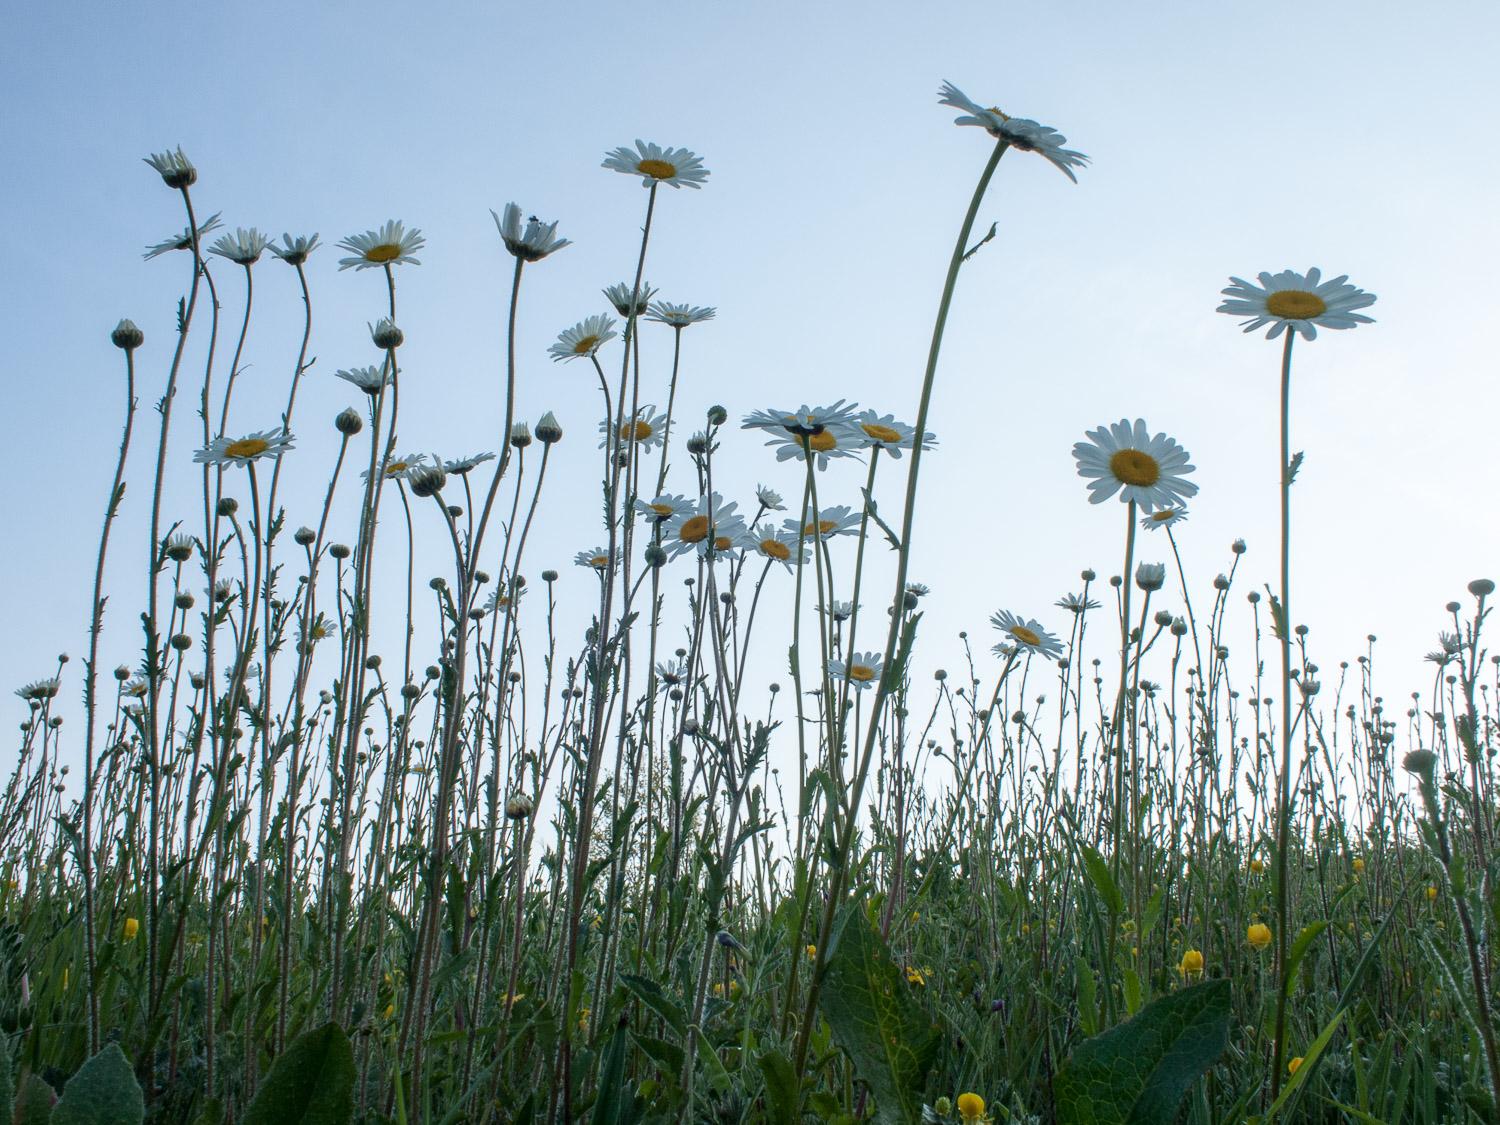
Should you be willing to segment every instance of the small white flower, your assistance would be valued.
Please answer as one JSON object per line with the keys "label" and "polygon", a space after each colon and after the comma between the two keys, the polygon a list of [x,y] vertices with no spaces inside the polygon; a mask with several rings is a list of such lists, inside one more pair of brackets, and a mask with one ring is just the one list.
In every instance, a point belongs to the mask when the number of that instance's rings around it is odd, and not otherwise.
{"label": "small white flower", "polygon": [[626,174],[642,176],[643,186],[665,184],[676,188],[684,186],[699,188],[710,173],[702,167],[702,159],[685,148],[668,148],[636,139],[636,151],[624,146],[613,150],[607,154],[602,166]]}
{"label": "small white flower", "polygon": [[800,562],[805,565],[811,558],[808,546],[804,541],[801,548],[799,560],[798,537],[794,534],[776,530],[771,524],[762,524],[751,530],[748,540],[755,551],[769,560],[782,563],[789,571]]}
{"label": "small white flower", "polygon": [[883,659],[881,654],[873,652],[860,653],[856,652],[846,661],[830,659],[827,664],[827,670],[830,677],[835,680],[847,681],[859,689],[865,689],[879,682],[883,667]]}
{"label": "small white flower", "polygon": [[759,485],[756,489],[757,500],[766,511],[781,511],[786,509],[782,496],[777,492],[767,486]]}
{"label": "small white flower", "polygon": [[[882,415],[870,408],[861,412],[854,418],[850,429],[855,439],[855,448],[867,448],[878,447],[884,450],[893,458],[900,459],[902,449],[912,449],[915,437],[915,428],[899,421],[891,414]],[[930,449],[936,442],[935,436],[929,432],[924,436],[923,449]]]}
{"label": "small white flower", "polygon": [[1231,276],[1231,285],[1220,291],[1227,299],[1216,310],[1230,315],[1249,317],[1241,323],[1247,333],[1269,324],[1268,339],[1274,339],[1290,328],[1309,340],[1315,339],[1318,326],[1333,329],[1349,329],[1361,324],[1373,323],[1373,319],[1355,312],[1374,303],[1377,297],[1348,283],[1346,275],[1322,282],[1320,269],[1313,268],[1303,275],[1289,269],[1277,274],[1263,272],[1258,275],[1259,285]]}
{"label": "small white flower", "polygon": [[585,357],[592,357],[603,344],[616,336],[614,319],[604,315],[589,317],[559,334],[557,341],[547,349],[555,362]]}
{"label": "small white flower", "polygon": [[340,259],[340,270],[352,268],[362,269],[406,263],[420,264],[414,253],[425,245],[425,241],[417,227],[407,231],[401,221],[389,220],[381,228],[343,239],[336,245],[352,252],[353,256]]}
{"label": "small white flower", "polygon": [[846,506],[841,505],[821,509],[814,520],[812,510],[805,510],[803,522],[791,517],[783,521],[783,528],[794,537],[799,535],[808,540],[819,539],[827,540],[841,535],[854,534],[861,524],[861,514]]}
{"label": "small white flower", "polygon": [[[621,443],[628,441],[645,450],[661,446],[667,438],[668,425],[665,413],[657,413],[653,405],[646,405],[639,408],[633,420],[628,419],[624,421],[616,438]],[[610,420],[602,420],[599,425],[602,439],[598,448],[604,448],[610,444],[610,434],[616,428]]]}
{"label": "small white flower", "polygon": [[1155,530],[1170,528],[1187,519],[1187,513],[1185,508],[1179,505],[1163,507],[1142,518],[1139,525],[1145,530]]}
{"label": "small white flower", "polygon": [[1195,471],[1184,449],[1164,433],[1150,435],[1143,420],[1138,419],[1133,423],[1124,420],[1087,433],[1088,441],[1076,443],[1073,450],[1080,477],[1091,478],[1088,487],[1091,503],[1101,503],[1119,491],[1122,501],[1136,501],[1147,515],[1159,507],[1181,505],[1198,491],[1197,485],[1185,479],[1185,474]]}
{"label": "small white flower", "polygon": [[1063,655],[1063,647],[1058,638],[1047,631],[1038,622],[1001,610],[991,617],[991,624],[1007,636],[1006,645],[1052,659],[1060,659]]}
{"label": "small white flower", "polygon": [[[180,234],[149,246],[143,256],[146,261],[174,250],[191,250],[193,246],[193,232],[185,228]],[[196,232],[200,248],[204,236],[220,226],[220,213],[214,213],[197,226]]]}
{"label": "small white flower", "polygon": [[735,514],[737,503],[724,501],[718,492],[699,498],[695,505],[675,515],[666,522],[661,545],[671,558],[692,552],[719,557],[745,544],[747,531],[743,517]]}
{"label": "small white flower", "polygon": [[491,212],[506,249],[514,256],[528,262],[535,262],[570,244],[570,240],[556,237],[557,222],[543,223],[534,215],[529,217],[524,230],[521,225],[521,209],[512,201],[505,206],[503,216]]}
{"label": "small white flower", "polygon": [[246,266],[256,263],[272,239],[253,227],[248,229],[244,228],[237,228],[233,235],[225,233],[210,248],[209,252]]}
{"label": "small white flower", "polygon": [[825,469],[830,458],[853,456],[858,444],[853,432],[854,404],[847,404],[841,399],[830,406],[815,408],[804,405],[796,412],[770,410],[753,412],[742,421],[743,428],[756,428],[768,431],[773,436],[766,444],[777,448],[777,460],[804,459],[809,451],[816,457],[818,469]]}
{"label": "small white flower", "polygon": [[716,309],[712,307],[702,307],[658,301],[650,305],[646,319],[666,324],[675,328],[682,328],[713,319],[716,315]]}
{"label": "small white flower", "polygon": [[639,316],[645,313],[652,297],[658,291],[642,280],[638,292],[632,284],[622,282],[608,287],[601,292],[620,316],[628,318],[633,314]]}
{"label": "small white flower", "polygon": [[257,432],[235,439],[222,436],[215,439],[206,447],[196,452],[193,459],[197,463],[224,466],[238,464],[246,465],[261,459],[277,459],[293,446],[293,436],[283,430]]}
{"label": "small white flower", "polygon": [[668,520],[680,513],[693,509],[695,503],[682,495],[662,494],[649,501],[638,499],[633,504],[634,510],[650,520],[657,522]]}
{"label": "small white flower", "polygon": [[60,686],[60,680],[55,677],[28,682],[15,692],[17,696],[29,702],[34,701],[38,702],[55,697],[58,693]]}
{"label": "small white flower", "polygon": [[444,468],[447,473],[452,475],[463,476],[481,464],[494,459],[496,455],[491,452],[483,452],[444,462]]}
{"label": "small white flower", "polygon": [[[427,454],[418,454],[395,455],[384,463],[383,474],[386,479],[404,479],[409,476],[412,471],[426,464]],[[371,473],[367,470],[361,473],[361,479],[368,481]]]}
{"label": "small white flower", "polygon": [[1077,179],[1072,168],[1085,166],[1090,159],[1080,152],[1063,148],[1067,138],[1055,130],[1029,119],[1010,116],[995,107],[981,107],[951,83],[945,81],[939,91],[941,104],[964,110],[966,114],[955,119],[957,125],[982,127],[992,136],[1019,150],[1037,152],[1076,183]]}
{"label": "small white flower", "polygon": [[371,396],[378,396],[383,388],[392,382],[393,368],[388,364],[381,364],[345,369],[340,369],[334,372],[335,376],[344,379]]}
{"label": "small white flower", "polygon": [[576,565],[584,567],[600,572],[607,570],[609,566],[609,553],[606,547],[597,547],[593,549],[578,552],[574,560]]}
{"label": "small white flower", "polygon": [[187,187],[194,183],[197,177],[196,169],[179,146],[175,151],[170,150],[160,153],[152,154],[142,159],[158,172],[167,186],[176,189]]}

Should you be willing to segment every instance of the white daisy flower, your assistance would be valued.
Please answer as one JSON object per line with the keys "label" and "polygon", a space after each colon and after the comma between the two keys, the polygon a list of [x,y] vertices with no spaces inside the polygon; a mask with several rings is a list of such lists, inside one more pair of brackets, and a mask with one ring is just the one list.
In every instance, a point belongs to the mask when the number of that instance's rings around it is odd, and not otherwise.
{"label": "white daisy flower", "polygon": [[964,110],[966,114],[955,119],[955,124],[984,128],[992,136],[1019,150],[1037,152],[1076,183],[1077,179],[1072,168],[1085,166],[1090,159],[1080,152],[1063,148],[1067,138],[1055,130],[1029,119],[1013,117],[994,107],[981,107],[951,83],[945,81],[939,91],[941,104]]}
{"label": "white daisy flower", "polygon": [[223,436],[216,438],[206,447],[196,452],[193,459],[195,463],[218,465],[248,464],[261,459],[277,459],[293,446],[293,436],[283,430],[258,432],[234,439]]}
{"label": "white daisy flower", "polygon": [[800,535],[807,539],[829,539],[840,535],[851,534],[857,531],[861,521],[861,515],[847,506],[841,505],[821,509],[815,522],[811,510],[804,510],[804,521],[800,522],[793,517],[783,521],[783,528],[794,537]]}
{"label": "white daisy flower", "polygon": [[1173,527],[1177,524],[1186,520],[1187,516],[1186,509],[1179,505],[1163,507],[1141,519],[1140,524],[1143,529],[1150,530],[1156,530]]}
{"label": "white daisy flower", "polygon": [[254,228],[237,228],[233,235],[225,233],[210,248],[209,252],[246,266],[254,264],[271,242],[271,238]]}
{"label": "white daisy flower", "polygon": [[381,364],[345,369],[340,369],[334,372],[335,376],[347,381],[371,396],[378,396],[383,388],[392,382],[393,368],[388,364]]}
{"label": "white daisy flower", "polygon": [[842,622],[848,620],[853,614],[855,610],[854,604],[849,601],[834,600],[829,607],[818,605],[818,612],[831,617],[835,622]]}
{"label": "white daisy flower", "polygon": [[[899,460],[902,449],[911,449],[915,438],[915,428],[899,421],[891,414],[882,415],[870,408],[859,413],[854,419],[851,428],[858,448],[880,447],[892,457]],[[929,432],[924,436],[923,449],[930,449],[936,442],[935,436]]]}
{"label": "white daisy flower", "polygon": [[624,146],[608,152],[602,166],[626,174],[642,176],[643,186],[666,184],[675,188],[686,186],[699,189],[710,173],[702,166],[702,159],[685,148],[666,148],[636,139],[636,151]]}
{"label": "white daisy flower", "polygon": [[526,592],[524,587],[515,589],[513,595],[510,590],[501,587],[497,587],[487,600],[483,608],[487,615],[502,611],[508,611]]}
{"label": "white daisy flower", "polygon": [[678,686],[686,679],[687,671],[685,662],[679,660],[674,662],[657,662],[655,669],[657,677],[667,686]]}
{"label": "white daisy flower", "polygon": [[633,509],[654,522],[662,522],[694,507],[694,502],[683,496],[671,494],[662,494],[649,501],[638,499],[634,501]]}
{"label": "white daisy flower", "polygon": [[340,259],[340,270],[355,268],[361,269],[406,263],[421,264],[413,255],[426,244],[417,227],[407,231],[401,221],[389,220],[381,228],[343,239],[336,245],[352,252],[353,256]]}
{"label": "white daisy flower", "polygon": [[168,150],[162,153],[152,154],[142,159],[160,174],[167,186],[178,189],[189,186],[195,182],[197,177],[197,170],[179,146],[175,151]]}
{"label": "white daisy flower", "polygon": [[1220,292],[1228,299],[1217,308],[1218,312],[1249,318],[1241,323],[1247,333],[1269,324],[1268,339],[1274,339],[1290,328],[1309,340],[1316,338],[1316,328],[1346,329],[1373,322],[1372,318],[1354,312],[1375,303],[1376,296],[1347,283],[1347,274],[1322,282],[1319,268],[1312,268],[1304,275],[1288,269],[1275,275],[1265,271],[1258,275],[1259,285],[1231,276],[1231,285]]}
{"label": "white daisy flower", "polygon": [[1076,443],[1073,450],[1080,477],[1091,478],[1088,487],[1091,503],[1101,503],[1120,490],[1122,501],[1136,501],[1144,513],[1149,514],[1160,507],[1181,505],[1198,491],[1197,485],[1185,479],[1185,474],[1194,471],[1186,451],[1163,432],[1151,437],[1143,420],[1137,419],[1134,424],[1124,419],[1117,423],[1086,433],[1089,441]]}
{"label": "white daisy flower", "polygon": [[609,553],[607,548],[601,546],[593,549],[581,551],[575,556],[575,564],[584,567],[600,572],[605,571],[609,566]]}
{"label": "white daisy flower", "polygon": [[319,236],[316,232],[310,236],[293,236],[285,232],[282,237],[283,246],[269,245],[270,251],[282,260],[294,266],[304,264],[311,253],[319,244]]}
{"label": "white daisy flower", "polygon": [[766,445],[777,447],[777,460],[802,459],[805,454],[804,442],[817,457],[817,468],[826,469],[829,458],[853,456],[857,443],[852,433],[855,406],[840,400],[828,407],[812,408],[804,404],[797,412],[758,411],[746,416],[742,423],[742,427],[765,429],[773,435]]}
{"label": "white daisy flower", "polygon": [[1037,654],[1049,659],[1061,659],[1064,653],[1062,642],[1042,627],[1040,623],[1002,610],[994,614],[990,620],[992,625],[1007,636],[1007,644],[1015,646],[1017,650]]}
{"label": "white daisy flower", "polygon": [[682,328],[713,319],[716,315],[716,309],[712,307],[702,307],[658,301],[650,305],[646,319],[666,324],[675,328]]}
{"label": "white daisy flower", "polygon": [[628,318],[633,314],[639,316],[645,313],[652,297],[658,291],[642,280],[638,293],[632,284],[622,282],[608,287],[602,290],[603,295],[621,316]]}
{"label": "white daisy flower", "polygon": [[827,661],[827,672],[832,679],[846,681],[859,689],[865,689],[879,682],[883,668],[883,658],[881,654],[874,652],[859,653],[855,652],[847,662],[833,659]]}
{"label": "white daisy flower", "polygon": [[757,500],[766,511],[780,511],[785,510],[785,505],[781,494],[767,486],[759,485],[756,489]]}
{"label": "white daisy flower", "polygon": [[[621,441],[632,441],[642,449],[648,450],[664,443],[667,436],[668,426],[666,414],[656,412],[654,405],[646,405],[639,408],[633,420],[625,420],[617,437]],[[605,448],[610,442],[610,435],[615,429],[613,422],[604,419],[598,426],[603,437],[598,448]]]}
{"label": "white daisy flower", "polygon": [[1100,603],[1077,594],[1070,593],[1057,601],[1055,605],[1076,615],[1090,610],[1099,608]]}
{"label": "white daisy flower", "polygon": [[617,335],[614,329],[616,321],[605,315],[589,317],[559,334],[558,339],[548,350],[555,362],[593,356],[603,344]]}
{"label": "white daisy flower", "polygon": [[720,556],[744,544],[747,530],[743,518],[735,513],[737,503],[724,501],[718,492],[699,498],[693,506],[677,513],[666,522],[661,545],[672,558],[691,552]]}
{"label": "white daisy flower", "polygon": [[[423,466],[426,462],[427,455],[419,453],[392,456],[384,465],[383,474],[386,479],[404,479],[410,475],[411,471]],[[361,473],[361,479],[368,481],[371,473],[367,470]]]}
{"label": "white daisy flower", "polygon": [[557,222],[543,223],[534,215],[529,217],[523,230],[521,223],[521,209],[512,201],[504,209],[503,217],[492,210],[491,212],[506,249],[514,256],[528,262],[535,262],[570,244],[570,240],[556,237]]}
{"label": "white daisy flower", "polygon": [[[181,233],[148,247],[143,256],[146,261],[166,253],[175,250],[191,250],[193,245],[193,232],[185,228]],[[214,213],[197,226],[196,234],[201,247],[204,235],[220,227],[220,213]]]}
{"label": "white daisy flower", "polygon": [[443,465],[446,473],[459,476],[465,475],[481,464],[494,459],[496,455],[492,452],[483,452],[472,455],[447,461]]}
{"label": "white daisy flower", "polygon": [[755,551],[767,559],[782,563],[789,571],[800,562],[804,566],[810,559],[810,551],[804,542],[798,559],[798,539],[795,534],[779,531],[769,524],[760,524],[750,532],[749,540]]}
{"label": "white daisy flower", "polygon": [[34,701],[38,702],[55,697],[60,689],[60,680],[55,677],[37,680],[27,683],[14,692],[17,696],[29,702]]}

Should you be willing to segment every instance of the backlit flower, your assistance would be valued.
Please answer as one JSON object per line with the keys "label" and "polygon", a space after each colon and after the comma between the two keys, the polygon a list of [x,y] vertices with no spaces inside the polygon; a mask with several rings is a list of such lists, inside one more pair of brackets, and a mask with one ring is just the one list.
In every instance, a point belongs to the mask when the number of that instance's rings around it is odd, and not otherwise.
{"label": "backlit flower", "polygon": [[471,471],[479,465],[494,459],[496,455],[491,452],[482,452],[464,457],[446,461],[443,467],[448,474],[462,476]]}
{"label": "backlit flower", "polygon": [[191,185],[196,181],[197,175],[196,169],[179,146],[175,151],[171,150],[150,155],[143,160],[155,169],[169,188],[180,189]]}
{"label": "backlit flower", "polygon": [[649,306],[646,319],[669,325],[678,329],[713,319],[716,315],[716,309],[712,307],[702,307],[658,301],[654,301]]}
{"label": "backlit flower", "polygon": [[964,110],[965,114],[954,119],[957,125],[982,127],[992,136],[1019,150],[1037,152],[1076,183],[1077,179],[1072,169],[1084,167],[1090,159],[1080,152],[1064,148],[1067,138],[1055,130],[1029,119],[1010,116],[995,107],[983,107],[971,100],[956,87],[945,81],[939,91],[941,104]]}
{"label": "backlit flower", "polygon": [[651,298],[657,291],[643,280],[638,290],[631,284],[622,282],[605,288],[602,292],[608,302],[622,317],[639,316],[645,313]]}
{"label": "backlit flower", "polygon": [[745,417],[741,426],[766,430],[773,436],[766,444],[777,448],[777,460],[803,459],[809,450],[817,459],[818,468],[826,469],[829,458],[854,455],[858,443],[851,431],[854,418],[854,404],[847,404],[841,399],[830,406],[814,408],[804,405],[794,412],[772,410],[755,412]]}
{"label": "backlit flower", "polygon": [[1042,627],[1039,622],[1002,610],[991,616],[990,623],[1005,635],[1008,643],[1014,645],[1019,652],[1034,653],[1049,659],[1061,659],[1064,651],[1061,641]]}
{"label": "backlit flower", "polygon": [[801,521],[793,518],[784,520],[782,525],[793,537],[800,536],[808,540],[827,539],[856,532],[861,522],[861,515],[846,506],[841,505],[819,510],[816,520],[811,509],[804,512],[805,519]]}
{"label": "backlit flower", "polygon": [[830,659],[827,664],[827,670],[830,677],[838,681],[847,681],[861,690],[879,682],[883,667],[882,655],[875,652],[853,653],[848,661]]}
{"label": "backlit flower", "polygon": [[[899,421],[891,414],[882,415],[871,408],[858,413],[850,427],[856,449],[878,447],[886,451],[891,457],[900,459],[902,449],[911,449],[915,438],[915,428]],[[924,436],[923,449],[930,449],[935,442],[935,437],[929,432]]]}
{"label": "backlit flower", "polygon": [[352,268],[364,269],[405,263],[421,264],[413,255],[426,244],[417,227],[407,231],[401,221],[389,220],[381,228],[343,239],[336,245],[351,252],[353,256],[340,259],[340,270]]}
{"label": "backlit flower", "polygon": [[1179,966],[1180,972],[1185,976],[1192,976],[1202,974],[1204,967],[1204,958],[1202,953],[1195,949],[1188,949],[1183,954]]}
{"label": "backlit flower", "polygon": [[665,526],[661,545],[672,558],[691,552],[721,555],[745,544],[746,528],[744,519],[735,513],[737,503],[724,501],[718,492],[699,498],[696,504],[672,517]]}
{"label": "backlit flower", "polygon": [[[181,233],[148,247],[144,255],[145,260],[149,260],[173,250],[192,250],[194,238],[193,232],[185,228]],[[203,237],[220,226],[220,213],[214,213],[196,227],[197,238],[201,247]]]}
{"label": "backlit flower", "polygon": [[607,153],[602,166],[622,173],[642,176],[643,186],[663,184],[678,188],[685,186],[699,188],[709,175],[698,156],[685,148],[668,148],[636,139],[634,151],[624,145]]}
{"label": "backlit flower", "polygon": [[694,507],[694,502],[683,496],[671,494],[662,494],[649,501],[638,499],[633,503],[634,510],[655,522],[663,521]]}
{"label": "backlit flower", "polygon": [[[411,471],[425,464],[427,455],[418,453],[402,455],[393,455],[383,465],[383,476],[388,479],[405,479]],[[362,480],[368,480],[370,475],[368,469],[360,475]]]}
{"label": "backlit flower", "polygon": [[521,227],[521,209],[512,201],[506,205],[502,215],[491,212],[506,249],[514,256],[528,262],[535,262],[570,244],[570,240],[556,237],[557,222],[543,223],[534,215],[529,217],[525,227]]}
{"label": "backlit flower", "polygon": [[237,228],[233,234],[223,234],[210,248],[210,253],[223,257],[242,265],[248,266],[259,260],[260,256],[271,242],[271,238],[253,228]]}
{"label": "backlit flower", "polygon": [[786,510],[781,494],[766,486],[760,484],[756,489],[757,500],[766,511],[777,511]]}
{"label": "backlit flower", "polygon": [[31,702],[38,702],[55,697],[58,693],[60,686],[59,678],[53,677],[30,682],[16,690],[15,694],[22,699]]}
{"label": "backlit flower", "polygon": [[616,321],[605,315],[598,315],[589,317],[559,334],[557,341],[547,349],[555,362],[593,356],[603,344],[617,335],[614,329]]}
{"label": "backlit flower", "polygon": [[575,557],[575,564],[598,571],[603,571],[609,566],[609,553],[606,547],[598,547],[590,550],[580,551]]}
{"label": "backlit flower", "polygon": [[1122,501],[1135,501],[1147,515],[1160,507],[1181,505],[1198,491],[1197,485],[1185,479],[1185,474],[1194,471],[1186,451],[1164,433],[1150,435],[1143,420],[1138,419],[1133,423],[1123,420],[1087,433],[1088,441],[1076,443],[1073,449],[1079,475],[1090,480],[1088,487],[1091,503],[1101,503],[1119,491]]}
{"label": "backlit flower", "polygon": [[206,447],[196,452],[193,459],[197,463],[217,465],[249,464],[261,459],[277,459],[294,445],[292,435],[283,430],[258,432],[234,439],[223,436],[216,438]]}
{"label": "backlit flower", "polygon": [[[649,449],[663,445],[667,435],[668,426],[665,413],[657,413],[653,405],[646,405],[639,408],[633,419],[625,419],[615,439],[621,443],[632,442],[642,449]],[[603,437],[598,448],[604,448],[610,444],[610,433],[616,429],[612,421],[604,420],[598,426]]]}
{"label": "backlit flower", "polygon": [[1304,275],[1288,269],[1274,275],[1265,271],[1258,275],[1259,285],[1236,277],[1230,277],[1231,285],[1220,291],[1227,299],[1217,308],[1218,312],[1249,318],[1241,322],[1246,333],[1270,324],[1267,339],[1274,339],[1290,328],[1309,340],[1316,338],[1316,328],[1347,329],[1374,320],[1353,311],[1374,304],[1376,296],[1347,283],[1347,274],[1322,282],[1319,268],[1312,268]]}
{"label": "backlit flower", "polygon": [[268,247],[272,253],[282,260],[294,266],[304,264],[311,253],[319,244],[319,237],[316,232],[310,236],[292,236],[288,233],[283,233],[281,246],[272,245]]}
{"label": "backlit flower", "polygon": [[[762,524],[751,530],[750,539],[754,550],[765,558],[784,564],[789,571],[799,562],[798,540],[796,535],[777,530],[769,524]],[[809,560],[810,556],[807,546],[804,542],[800,554],[800,561],[804,564]]]}
{"label": "backlit flower", "polygon": [[1250,946],[1258,951],[1266,949],[1272,942],[1273,936],[1269,926],[1263,923],[1254,923],[1247,928],[1247,941]]}
{"label": "backlit flower", "polygon": [[390,364],[381,364],[345,369],[340,369],[334,372],[335,376],[344,379],[372,397],[379,395],[382,389],[392,381],[393,369]]}
{"label": "backlit flower", "polygon": [[1165,506],[1143,517],[1139,523],[1142,528],[1148,530],[1155,530],[1173,527],[1177,524],[1186,520],[1187,516],[1186,509],[1180,506]]}

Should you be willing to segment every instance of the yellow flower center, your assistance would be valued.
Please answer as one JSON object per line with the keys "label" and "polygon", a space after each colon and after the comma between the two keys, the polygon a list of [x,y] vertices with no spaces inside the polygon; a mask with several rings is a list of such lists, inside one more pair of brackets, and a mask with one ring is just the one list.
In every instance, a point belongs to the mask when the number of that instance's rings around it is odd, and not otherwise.
{"label": "yellow flower center", "polygon": [[364,256],[368,261],[380,263],[392,261],[401,255],[401,248],[399,244],[393,243],[384,243],[373,247],[365,252]]}
{"label": "yellow flower center", "polygon": [[1110,459],[1109,466],[1112,473],[1118,480],[1127,485],[1146,487],[1156,484],[1161,474],[1160,467],[1157,461],[1147,453],[1133,449],[1122,449],[1113,454]]}
{"label": "yellow flower center", "polygon": [[397,460],[388,464],[386,471],[386,476],[393,476],[406,470],[409,466],[409,462]]}
{"label": "yellow flower center", "polygon": [[860,682],[872,682],[876,677],[875,669],[867,665],[854,663],[850,665],[848,671],[848,679]]}
{"label": "yellow flower center", "polygon": [[265,452],[269,447],[269,442],[259,438],[244,438],[229,443],[224,450],[224,454],[228,457],[236,459],[249,459]]}
{"label": "yellow flower center", "polygon": [[876,441],[891,444],[898,444],[902,439],[901,434],[893,428],[875,423],[862,423],[862,428],[867,435]]}
{"label": "yellow flower center", "polygon": [[1266,309],[1271,315],[1286,319],[1309,319],[1321,315],[1328,310],[1326,302],[1314,293],[1300,290],[1281,290],[1270,294],[1266,301]]}
{"label": "yellow flower center", "polygon": [[664,503],[652,503],[649,506],[656,515],[662,518],[667,518],[674,514],[674,510],[671,504]]}
{"label": "yellow flower center", "polygon": [[1042,638],[1034,631],[1023,625],[1015,625],[1009,631],[1011,635],[1024,644],[1031,646],[1039,646]]}
{"label": "yellow flower center", "polygon": [[664,160],[648,158],[640,161],[638,165],[638,172],[658,180],[669,179],[676,176],[678,171],[677,167],[670,162]]}
{"label": "yellow flower center", "polygon": [[1151,514],[1150,518],[1153,522],[1162,523],[1169,521],[1176,513],[1176,509],[1166,508]]}
{"label": "yellow flower center", "polygon": [[816,452],[827,452],[837,447],[837,440],[833,432],[825,430],[809,438],[809,447]]}
{"label": "yellow flower center", "polygon": [[678,537],[682,542],[691,543],[700,543],[707,538],[711,530],[710,521],[706,515],[696,515],[683,522],[678,532]]}
{"label": "yellow flower center", "polygon": [[607,566],[608,560],[608,556],[604,554],[598,554],[593,556],[589,560],[589,565],[596,569],[603,569]]}
{"label": "yellow flower center", "polygon": [[574,345],[573,349],[574,355],[588,355],[599,345],[599,336],[592,334],[583,337]]}
{"label": "yellow flower center", "polygon": [[654,429],[648,422],[637,420],[633,425],[632,432],[632,436],[635,441],[644,441],[654,435]]}
{"label": "yellow flower center", "polygon": [[731,545],[731,541],[729,537],[721,536],[717,536],[714,540],[714,548],[721,551],[729,549]]}
{"label": "yellow flower center", "polygon": [[804,534],[811,536],[816,536],[829,533],[837,526],[835,521],[829,520],[824,520],[816,523],[810,522],[804,525],[803,530]]}
{"label": "yellow flower center", "polygon": [[790,555],[790,548],[782,542],[776,539],[765,539],[759,545],[761,552],[771,558],[783,561],[789,560]]}

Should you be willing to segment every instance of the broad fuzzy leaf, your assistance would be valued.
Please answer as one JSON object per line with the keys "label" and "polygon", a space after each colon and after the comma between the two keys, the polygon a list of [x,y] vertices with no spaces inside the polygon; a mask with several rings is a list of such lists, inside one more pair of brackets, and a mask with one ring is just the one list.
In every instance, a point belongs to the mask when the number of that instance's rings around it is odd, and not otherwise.
{"label": "broad fuzzy leaf", "polygon": [[62,1097],[52,1111],[49,1125],[140,1125],[144,1117],[144,1099],[129,1062],[117,1044],[111,1043],[83,1064],[65,1086]]}
{"label": "broad fuzzy leaf", "polygon": [[304,1125],[347,1125],[353,1118],[354,1058],[348,1038],[338,1024],[329,1022],[296,1038],[275,1061],[244,1117],[244,1125],[289,1125],[292,1121]]}

